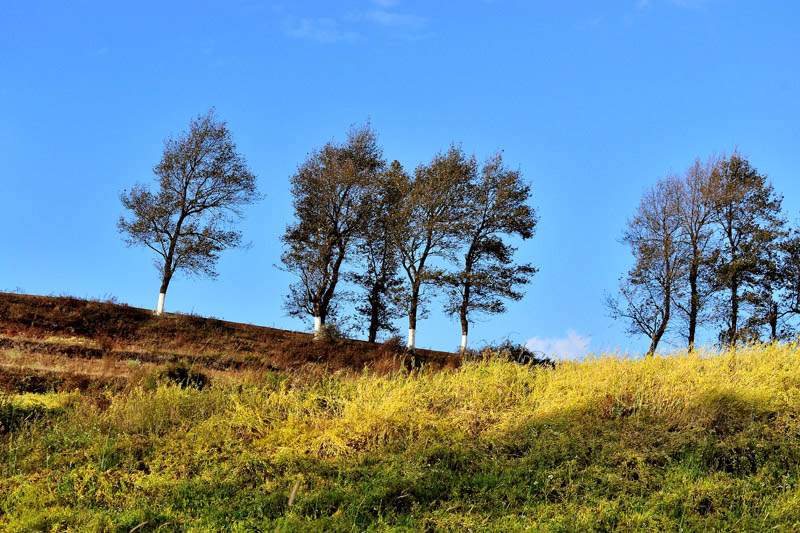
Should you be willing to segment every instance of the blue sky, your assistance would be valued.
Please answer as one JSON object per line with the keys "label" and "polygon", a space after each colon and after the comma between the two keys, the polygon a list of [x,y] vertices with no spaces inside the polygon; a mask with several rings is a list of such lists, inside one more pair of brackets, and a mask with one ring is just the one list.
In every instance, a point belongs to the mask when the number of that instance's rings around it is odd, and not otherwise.
{"label": "blue sky", "polygon": [[[641,351],[647,343],[626,337],[623,326],[609,319],[601,301],[632,261],[618,237],[644,190],[666,172],[681,172],[693,159],[739,147],[785,196],[786,213],[794,222],[800,213],[800,31],[800,3],[789,1],[680,0],[415,2],[400,0],[369,0],[333,2],[37,2],[5,0],[0,18],[0,289],[94,297],[112,295],[134,306],[155,307],[159,282],[147,250],[125,247],[114,226],[122,210],[117,194],[137,181],[150,182],[166,136],[185,130],[190,118],[215,105],[258,178],[266,199],[250,209],[241,228],[254,247],[224,254],[216,281],[175,277],[167,294],[167,309],[284,328],[305,329],[309,325],[283,315],[281,301],[291,277],[272,266],[279,262],[281,233],[291,216],[288,177],[311,149],[343,136],[349,125],[371,118],[387,156],[412,168],[455,141],[482,160],[497,150],[531,182],[540,220],[536,236],[520,248],[519,257],[540,268],[523,301],[510,305],[508,313],[473,325],[472,343],[508,338],[568,354],[589,350]],[[433,305],[429,319],[419,322],[418,346],[454,350],[460,340],[460,327]]]}

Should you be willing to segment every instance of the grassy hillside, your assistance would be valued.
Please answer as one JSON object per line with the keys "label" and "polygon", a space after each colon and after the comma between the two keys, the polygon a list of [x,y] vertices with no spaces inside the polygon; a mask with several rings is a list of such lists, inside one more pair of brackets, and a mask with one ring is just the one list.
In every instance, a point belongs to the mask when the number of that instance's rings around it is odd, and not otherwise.
{"label": "grassy hillside", "polygon": [[109,302],[92,301],[68,297],[51,297],[0,293],[0,390],[39,392],[55,390],[122,388],[141,373],[162,365],[179,363],[197,368],[212,377],[239,378],[251,374],[278,371],[311,377],[338,370],[360,371],[367,367],[378,373],[393,371],[405,365],[424,365],[437,368],[458,366],[460,359],[456,354],[418,349],[413,358],[405,357],[402,346],[392,343],[380,345],[345,339],[328,342],[315,342],[310,334],[237,323],[192,315],[168,314],[156,318],[152,311]]}
{"label": "grassy hillside", "polygon": [[800,348],[794,345],[752,347],[734,353],[685,355],[636,361],[614,358],[557,365],[554,369],[526,367],[493,359],[466,363],[457,369],[392,372],[387,374],[331,372],[300,382],[281,372],[265,371],[242,380],[217,380],[201,390],[145,380],[123,391],[6,395],[0,405],[3,427],[0,439],[0,528],[10,531],[421,531],[735,531],[800,531]]}

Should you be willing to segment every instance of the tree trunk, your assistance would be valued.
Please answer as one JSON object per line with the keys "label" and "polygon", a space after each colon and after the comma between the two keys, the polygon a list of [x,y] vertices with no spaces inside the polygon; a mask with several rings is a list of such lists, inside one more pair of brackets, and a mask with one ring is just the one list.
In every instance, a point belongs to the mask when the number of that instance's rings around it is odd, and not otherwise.
{"label": "tree trunk", "polygon": [[460,351],[462,354],[466,351],[469,326],[466,310],[462,307],[460,315],[462,333]]}
{"label": "tree trunk", "polygon": [[667,319],[664,319],[655,332],[651,339],[651,343],[650,347],[648,351],[648,355],[652,355],[654,354],[661,339],[666,329]]}
{"label": "tree trunk", "polygon": [[659,343],[665,332],[670,319],[671,311],[671,290],[665,290],[664,305],[664,312],[661,323],[651,338],[651,345],[647,354],[652,356],[655,352]]}
{"label": "tree trunk", "polygon": [[417,314],[419,291],[419,287],[414,287],[412,291],[411,299],[409,307],[409,331],[407,348],[412,351],[415,347],[415,336],[416,330]]}
{"label": "tree trunk", "polygon": [[[165,258],[162,281],[159,297],[159,301],[156,313],[158,315],[163,314],[164,301],[169,283],[174,272],[174,255],[183,222],[186,216],[183,208],[177,221],[175,231],[170,241],[169,249]],[[186,190],[184,187],[184,199],[186,195]]]}
{"label": "tree trunk", "polygon": [[158,303],[156,311],[156,314],[159,315],[163,314],[165,298],[171,275],[165,275],[162,281],[159,293]]}
{"label": "tree trunk", "polygon": [[340,244],[338,248],[338,254],[335,259],[331,268],[331,272],[327,284],[324,284],[322,290],[318,295],[317,302],[314,303],[314,316],[321,318],[320,326],[325,324],[330,304],[335,293],[335,289],[338,283],[339,272],[345,256],[345,249],[344,244]]}
{"label": "tree trunk", "polygon": [[770,307],[769,321],[771,329],[771,339],[774,343],[777,339],[777,333],[778,313],[779,311],[777,302],[773,302]]}
{"label": "tree trunk", "polygon": [[690,284],[690,295],[689,318],[688,347],[688,351],[692,352],[694,348],[699,309],[699,299],[697,283],[698,273],[698,267],[695,260],[691,266],[689,278]]}
{"label": "tree trunk", "polygon": [[738,284],[735,280],[731,284],[731,311],[729,329],[729,337],[728,341],[730,345],[735,345],[737,341],[738,331],[738,313],[739,307]]}
{"label": "tree trunk", "polygon": [[321,332],[322,327],[325,323],[326,318],[326,314],[325,310],[321,304],[315,303],[312,309],[313,313],[312,313],[314,321],[314,339],[316,340],[319,336]]}
{"label": "tree trunk", "polygon": [[472,250],[466,255],[465,264],[464,287],[463,297],[460,308],[460,319],[462,331],[462,336],[460,350],[462,354],[466,351],[466,347],[469,327],[468,317],[468,313],[471,291],[471,275],[473,260]]}
{"label": "tree trunk", "polygon": [[368,342],[372,343],[376,342],[377,334],[379,328],[380,310],[380,292],[381,286],[377,283],[373,285],[369,301],[370,305],[370,323],[368,333]]}

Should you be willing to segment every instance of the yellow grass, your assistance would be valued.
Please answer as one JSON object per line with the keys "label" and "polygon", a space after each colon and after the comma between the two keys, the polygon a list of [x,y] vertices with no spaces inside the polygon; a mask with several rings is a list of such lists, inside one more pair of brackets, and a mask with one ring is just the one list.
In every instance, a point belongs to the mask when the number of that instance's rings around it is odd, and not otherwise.
{"label": "yellow grass", "polygon": [[468,362],[458,369],[438,372],[402,372],[392,375],[335,373],[306,384],[278,374],[249,375],[246,381],[222,380],[203,390],[164,385],[142,385],[124,393],[108,393],[108,407],[74,400],[52,407],[54,413],[4,436],[0,488],[7,490],[0,523],[10,530],[120,530],[148,522],[144,530],[207,531],[310,530],[580,531],[679,530],[800,530],[800,347],[792,344],[748,347],[717,353],[708,350],[637,359],[609,356],[547,368],[530,368],[496,359]]}

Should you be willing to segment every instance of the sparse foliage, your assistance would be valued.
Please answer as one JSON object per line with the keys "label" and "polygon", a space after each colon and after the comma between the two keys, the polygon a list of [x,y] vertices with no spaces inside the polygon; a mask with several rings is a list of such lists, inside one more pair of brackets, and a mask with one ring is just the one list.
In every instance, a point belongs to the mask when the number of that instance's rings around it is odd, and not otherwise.
{"label": "sparse foliage", "polygon": [[449,289],[448,313],[459,316],[462,330],[461,352],[465,351],[471,317],[479,313],[501,313],[505,311],[504,299],[519,300],[523,295],[519,290],[520,286],[528,283],[537,270],[529,264],[514,264],[513,257],[516,249],[503,240],[504,236],[516,236],[526,239],[532,237],[536,223],[535,213],[527,203],[530,197],[530,187],[523,182],[518,171],[510,170],[504,165],[501,154],[497,154],[486,162],[481,171],[469,185],[463,201],[465,207],[459,237],[464,246],[459,271],[446,275],[445,282]]}
{"label": "sparse foliage", "polygon": [[784,234],[781,207],[782,198],[776,194],[766,178],[738,153],[721,160],[712,178],[714,219],[721,236],[721,246],[715,272],[715,283],[720,295],[717,302],[722,329],[718,337],[722,343],[729,344],[758,339],[760,326],[769,319],[763,309],[772,310],[774,262],[778,243]]}
{"label": "sparse foliage", "polygon": [[416,168],[413,178],[396,165],[391,184],[398,192],[403,201],[394,218],[391,228],[392,237],[398,251],[401,266],[406,275],[404,294],[409,320],[409,331],[408,348],[414,348],[417,317],[422,308],[423,286],[441,283],[444,271],[430,262],[432,258],[451,259],[458,244],[458,236],[462,229],[465,206],[464,200],[468,185],[474,179],[476,164],[474,158],[468,158],[460,147],[452,146],[447,152],[437,154],[430,163]]}
{"label": "sparse foliage", "polygon": [[281,259],[285,269],[300,279],[290,287],[285,306],[292,316],[310,315],[315,318],[315,332],[336,311],[335,297],[343,263],[353,251],[354,240],[361,234],[370,213],[371,196],[376,178],[384,167],[381,150],[370,124],[350,129],[345,144],[328,143],[319,150],[313,151],[290,179],[296,221],[288,226],[282,239],[284,250]]}
{"label": "sparse foliage", "polygon": [[154,251],[157,256],[155,263],[161,277],[161,282],[158,312],[163,311],[163,299],[173,275],[179,271],[192,275],[216,277],[216,266],[221,250],[242,245],[241,233],[232,228],[232,224],[243,216],[242,208],[260,198],[256,185],[256,177],[248,168],[244,157],[238,153],[227,125],[217,119],[213,109],[191,121],[189,131],[166,141],[161,161],[153,168],[158,185],[154,193],[146,185],[136,184],[129,192],[124,190],[119,199],[130,214],[119,218],[118,227],[128,245],[143,245]]}
{"label": "sparse foliage", "polygon": [[621,301],[611,297],[606,299],[612,318],[627,320],[628,332],[634,335],[646,335],[650,340],[649,355],[655,352],[670,323],[673,299],[680,299],[680,280],[685,264],[686,252],[680,240],[681,225],[678,214],[678,207],[681,184],[677,177],[671,176],[660,181],[650,190],[645,193],[634,217],[629,220],[622,241],[630,246],[636,264],[620,282]]}
{"label": "sparse foliage", "polygon": [[777,265],[777,281],[774,286],[777,299],[773,304],[773,311],[769,321],[772,339],[787,338],[793,335],[795,331],[791,324],[787,323],[788,319],[800,316],[800,229],[795,228],[779,246]]}
{"label": "sparse foliage", "polygon": [[[688,326],[686,333],[690,351],[694,348],[698,326],[713,320],[721,326],[718,336],[720,342],[728,345],[759,340],[767,333],[771,339],[786,338],[792,331],[790,318],[798,314],[797,289],[800,285],[800,236],[788,238],[781,210],[782,198],[746,158],[735,152],[730,156],[694,162],[682,179],[672,178],[658,182],[656,189],[663,189],[667,181],[675,199],[672,218],[678,221],[673,249],[676,255],[670,262],[672,269],[667,268],[666,240],[657,248],[640,246],[636,233],[627,232],[625,241],[631,244],[637,262],[621,286],[622,304],[612,297],[607,300],[613,317],[630,319],[630,334],[647,334],[655,344],[651,344],[651,352],[670,320],[670,303],[665,298],[668,287],[675,307]],[[663,203],[652,199],[667,196],[650,194],[640,207],[640,215],[629,224],[629,229],[652,217],[641,218],[642,206]],[[652,250],[660,250],[654,263]],[[655,280],[655,286],[646,280]]]}
{"label": "sparse foliage", "polygon": [[390,230],[393,218],[400,205],[401,199],[396,188],[392,186],[394,174],[403,172],[399,162],[394,161],[388,170],[380,175],[373,189],[365,224],[356,242],[357,271],[350,273],[350,279],[363,290],[364,298],[359,300],[355,307],[356,314],[367,321],[368,342],[376,342],[378,331],[387,331],[395,334],[397,330],[392,321],[401,316],[402,311],[397,302],[397,291],[402,285],[402,279],[399,275],[399,257]]}
{"label": "sparse foliage", "polygon": [[686,256],[686,265],[682,272],[685,278],[681,280],[683,298],[673,297],[679,315],[686,323],[686,336],[689,352],[694,348],[698,326],[707,322],[709,317],[706,310],[714,292],[713,265],[719,253],[717,246],[718,240],[713,227],[714,214],[712,178],[717,169],[718,162],[714,157],[704,162],[697,159],[686,172],[679,185],[676,210],[679,226],[679,239]]}

